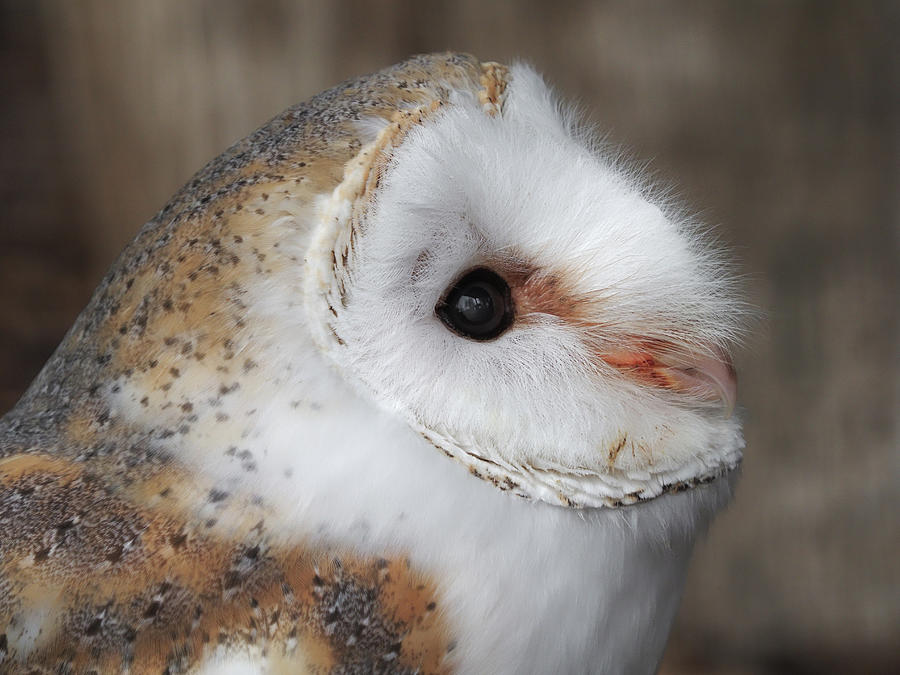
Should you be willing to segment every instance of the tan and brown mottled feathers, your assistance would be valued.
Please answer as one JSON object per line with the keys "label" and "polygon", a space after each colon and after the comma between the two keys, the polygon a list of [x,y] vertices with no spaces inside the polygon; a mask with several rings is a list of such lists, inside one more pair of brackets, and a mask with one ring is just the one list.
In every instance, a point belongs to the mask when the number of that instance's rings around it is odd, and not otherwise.
{"label": "tan and brown mottled feathers", "polygon": [[199,664],[217,648],[249,649],[295,673],[299,663],[310,672],[328,672],[334,664],[379,667],[391,665],[390,672],[444,672],[450,639],[439,609],[436,584],[420,575],[402,558],[362,558],[345,551],[277,545],[268,539],[262,522],[245,530],[238,539],[226,539],[210,533],[215,527],[167,515],[164,508],[145,508],[110,491],[99,478],[75,463],[40,454],[20,454],[0,459],[0,521],[17,524],[0,537],[0,577],[6,587],[0,609],[7,663],[52,670],[64,667],[79,672],[116,672],[127,666],[135,673],[185,670]]}

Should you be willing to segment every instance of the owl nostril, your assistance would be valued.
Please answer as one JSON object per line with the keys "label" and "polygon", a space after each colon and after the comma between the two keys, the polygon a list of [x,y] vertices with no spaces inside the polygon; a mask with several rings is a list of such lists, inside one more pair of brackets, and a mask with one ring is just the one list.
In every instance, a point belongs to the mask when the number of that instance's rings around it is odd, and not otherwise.
{"label": "owl nostril", "polygon": [[513,312],[510,288],[505,280],[494,272],[486,268],[478,268],[467,273],[448,290],[435,309],[436,314],[450,330],[462,336],[478,340],[487,340],[497,337],[511,325],[513,318]]}

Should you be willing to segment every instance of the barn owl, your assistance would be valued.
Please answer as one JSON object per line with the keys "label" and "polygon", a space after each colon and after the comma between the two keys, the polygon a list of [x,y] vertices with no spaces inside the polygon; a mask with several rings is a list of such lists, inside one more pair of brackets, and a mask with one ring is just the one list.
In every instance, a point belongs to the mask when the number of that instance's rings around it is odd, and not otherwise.
{"label": "barn owl", "polygon": [[442,53],[420,57],[338,86],[278,116],[206,166],[145,226],[118,259],[52,358],[0,427],[0,665],[2,672],[260,673],[650,673],[657,667],[674,615],[694,539],[729,498],[744,444],[734,415],[735,377],[728,352],[740,333],[740,313],[727,263],[694,224],[582,130],[533,70]]}

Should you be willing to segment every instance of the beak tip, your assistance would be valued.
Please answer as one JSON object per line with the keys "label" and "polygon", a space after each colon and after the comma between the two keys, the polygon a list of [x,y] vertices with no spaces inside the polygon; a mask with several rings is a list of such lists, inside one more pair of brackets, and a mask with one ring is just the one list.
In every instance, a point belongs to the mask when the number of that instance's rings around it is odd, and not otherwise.
{"label": "beak tip", "polygon": [[737,397],[737,377],[733,363],[727,352],[717,347],[708,347],[701,353],[686,354],[667,350],[631,350],[607,354],[603,358],[607,363],[647,384],[666,388],[705,401],[720,401],[726,420],[734,415]]}

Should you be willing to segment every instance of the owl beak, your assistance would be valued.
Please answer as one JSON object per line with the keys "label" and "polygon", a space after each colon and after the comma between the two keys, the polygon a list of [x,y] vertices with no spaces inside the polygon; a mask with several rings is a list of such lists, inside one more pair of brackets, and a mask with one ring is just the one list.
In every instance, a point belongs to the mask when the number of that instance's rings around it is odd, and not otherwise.
{"label": "owl beak", "polygon": [[699,355],[684,363],[675,363],[666,367],[675,389],[697,396],[705,400],[718,400],[722,404],[726,417],[730,417],[734,411],[737,393],[737,382],[735,369],[729,356],[718,349],[716,355]]}
{"label": "owl beak", "polygon": [[638,350],[607,354],[602,357],[604,361],[634,379],[646,384],[686,394],[705,401],[719,401],[727,418],[731,417],[736,403],[737,389],[736,373],[730,357],[723,349],[711,348],[708,352],[688,355],[663,350],[659,352]]}

